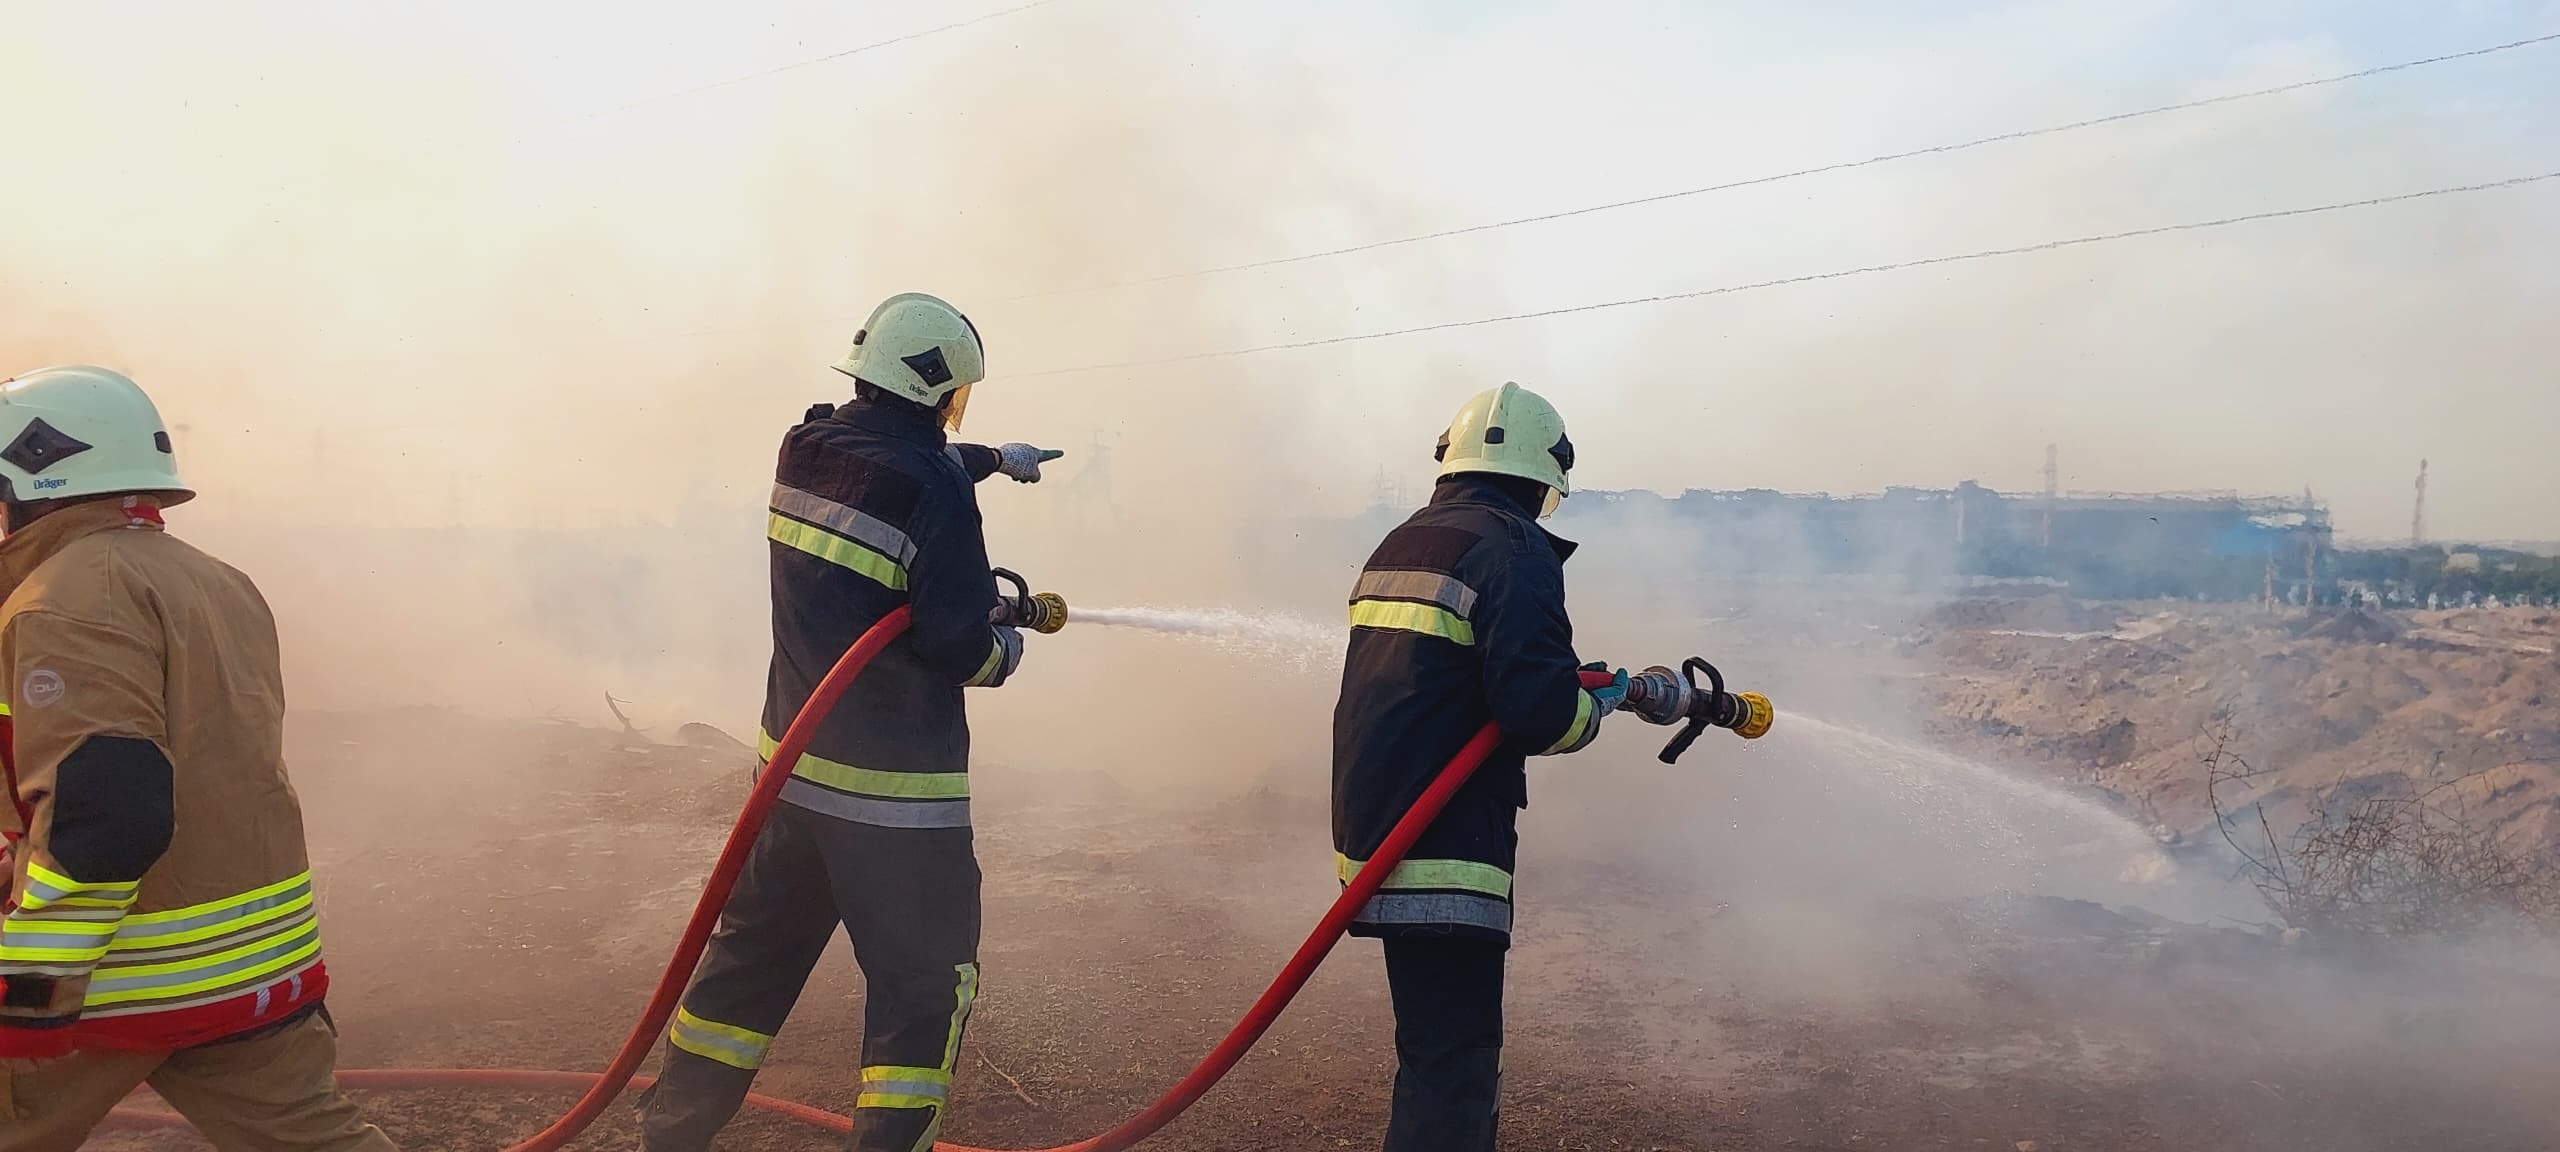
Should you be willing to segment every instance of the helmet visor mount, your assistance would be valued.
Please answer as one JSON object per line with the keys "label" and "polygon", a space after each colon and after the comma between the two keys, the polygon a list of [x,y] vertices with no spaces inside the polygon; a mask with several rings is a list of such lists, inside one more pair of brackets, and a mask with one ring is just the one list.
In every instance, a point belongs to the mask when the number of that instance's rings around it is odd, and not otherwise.
{"label": "helmet visor mount", "polygon": [[[1549,450],[1549,454],[1555,459],[1561,471],[1569,476],[1575,462],[1575,451],[1569,437],[1560,435],[1557,441]],[[1559,510],[1562,501],[1568,493],[1550,485],[1538,516],[1540,520],[1550,518]]]}

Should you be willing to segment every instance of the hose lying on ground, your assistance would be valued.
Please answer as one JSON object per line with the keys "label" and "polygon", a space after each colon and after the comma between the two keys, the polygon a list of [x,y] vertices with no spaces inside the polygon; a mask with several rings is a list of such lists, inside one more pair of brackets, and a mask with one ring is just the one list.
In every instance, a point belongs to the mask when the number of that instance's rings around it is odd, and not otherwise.
{"label": "hose lying on ground", "polygon": [[[578,1102],[554,1124],[506,1152],[555,1152],[584,1131],[628,1084],[652,1082],[633,1076],[671,1017],[778,793],[822,720],[871,660],[909,626],[909,610],[901,606],[869,629],[822,680],[785,733],[733,828],[675,951],[639,1021],[603,1073],[520,1070],[402,1069],[340,1071],[337,1080],[346,1087],[388,1089],[451,1087],[586,1090]],[[1158,1131],[1207,1094],[1270,1027],[1330,952],[1352,920],[1449,800],[1500,743],[1499,730],[1487,723],[1444,767],[1352,879],[1257,1001],[1193,1070],[1147,1108],[1098,1136],[1035,1152],[1121,1152]],[[747,1105],[839,1132],[850,1131],[851,1117],[771,1097],[749,1095]],[[120,1107],[110,1119],[120,1125],[161,1127],[185,1124],[172,1113]],[[990,1152],[942,1141],[936,1152]],[[1586,687],[1609,682],[1606,673],[1584,673]]]}

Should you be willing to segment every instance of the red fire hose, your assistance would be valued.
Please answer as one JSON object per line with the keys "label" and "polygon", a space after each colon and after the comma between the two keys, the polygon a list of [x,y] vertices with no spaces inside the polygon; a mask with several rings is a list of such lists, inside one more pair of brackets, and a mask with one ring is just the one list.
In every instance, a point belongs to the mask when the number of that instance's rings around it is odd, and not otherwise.
{"label": "red fire hose", "polygon": [[[730,835],[645,1012],[604,1072],[433,1069],[343,1070],[336,1078],[344,1086],[383,1089],[469,1086],[512,1089],[585,1088],[585,1094],[560,1120],[506,1152],[554,1152],[582,1133],[628,1084],[648,1085],[652,1078],[633,1076],[673,1013],[773,804],[821,721],[874,657],[908,628],[910,612],[901,606],[869,629],[822,680],[779,742]],[[1499,731],[1488,723],[1453,757],[1348,884],[1275,979],[1232,1029],[1191,1072],[1147,1108],[1099,1136],[1035,1152],[1119,1152],[1155,1133],[1203,1097],[1258,1041],[1321,964],[1356,915],[1443,807],[1501,741]],[[851,1117],[771,1097],[749,1095],[747,1105],[839,1132],[850,1131]],[[122,1108],[113,1119],[134,1126],[180,1126],[185,1122],[171,1113]],[[936,1152],[989,1152],[943,1141]],[[1610,679],[1605,673],[1584,673],[1585,685],[1597,687]]]}

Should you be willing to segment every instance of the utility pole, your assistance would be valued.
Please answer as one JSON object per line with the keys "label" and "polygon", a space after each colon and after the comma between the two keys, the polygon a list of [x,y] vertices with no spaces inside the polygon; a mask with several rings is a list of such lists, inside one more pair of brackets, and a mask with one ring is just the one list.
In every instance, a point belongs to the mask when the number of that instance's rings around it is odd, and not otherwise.
{"label": "utility pole", "polygon": [[2422,459],[2415,483],[2415,496],[2411,532],[2411,548],[2423,547],[2426,539],[2425,524],[2425,510],[2428,470],[2428,460]]}
{"label": "utility pole", "polygon": [[2305,616],[2313,615],[2316,608],[2318,542],[2320,537],[2312,527],[2315,520],[2316,503],[2311,488],[2306,484],[2303,495],[2305,566]]}
{"label": "utility pole", "polygon": [[2049,442],[2045,449],[2043,504],[2040,521],[2040,547],[2049,550],[2051,546],[2054,510],[2058,497],[2058,445]]}

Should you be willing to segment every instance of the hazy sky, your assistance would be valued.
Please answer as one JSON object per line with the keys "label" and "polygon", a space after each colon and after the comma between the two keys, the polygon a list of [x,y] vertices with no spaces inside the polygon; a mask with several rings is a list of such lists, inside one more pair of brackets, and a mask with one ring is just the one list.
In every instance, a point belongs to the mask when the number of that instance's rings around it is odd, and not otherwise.
{"label": "hazy sky", "polygon": [[1439,425],[1466,394],[1509,377],[1545,391],[1567,410],[1589,485],[1873,490],[1890,484],[2036,486],[2048,440],[2072,489],[2316,489],[2354,535],[2404,533],[2416,461],[2432,458],[2431,524],[2443,536],[2560,539],[2560,183],[1974,263],[1313,349],[1104,372],[1008,376],[1529,311],[2560,170],[2560,42],[2278,97],[1560,221],[1241,273],[1037,296],[1663,192],[2560,32],[2560,2],[1495,3],[1054,1],[967,27],[730,85],[686,90],[1009,7],[966,4],[0,4],[0,358],[11,369],[78,359],[131,366],[183,425],[187,466],[234,507],[284,516],[324,503],[417,522],[611,521],[682,503],[757,500],[779,429],[842,383],[826,370],[871,302],[900,289],[941,291],[980,318],[996,377],[980,389],[969,432],[1083,449],[1105,437],[1124,492],[1352,509],[1381,473],[1418,481]]}

